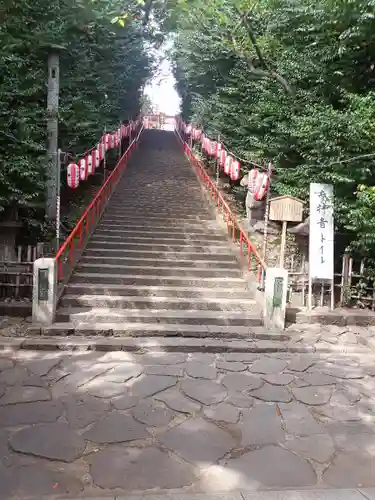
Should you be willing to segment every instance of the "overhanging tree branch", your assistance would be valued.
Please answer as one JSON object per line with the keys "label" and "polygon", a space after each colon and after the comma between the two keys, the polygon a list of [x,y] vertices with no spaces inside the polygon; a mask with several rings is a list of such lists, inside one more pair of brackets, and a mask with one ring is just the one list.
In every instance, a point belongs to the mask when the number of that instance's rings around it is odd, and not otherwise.
{"label": "overhanging tree branch", "polygon": [[256,39],[255,35],[248,18],[251,8],[248,12],[242,13],[237,7],[236,9],[241,19],[236,28],[235,33],[240,26],[244,27],[254,48],[260,63],[263,69],[257,68],[254,65],[253,59],[250,54],[245,53],[239,46],[235,38],[234,34],[231,35],[232,43],[236,53],[246,61],[251,73],[260,79],[271,79],[277,81],[285,90],[288,94],[293,95],[294,93],[292,87],[286,79],[276,71],[270,70],[268,68]]}

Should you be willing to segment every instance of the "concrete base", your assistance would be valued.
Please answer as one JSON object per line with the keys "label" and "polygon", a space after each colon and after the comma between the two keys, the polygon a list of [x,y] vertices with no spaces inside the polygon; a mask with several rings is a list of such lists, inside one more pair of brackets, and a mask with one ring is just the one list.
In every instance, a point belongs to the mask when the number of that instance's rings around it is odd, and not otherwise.
{"label": "concrete base", "polygon": [[32,318],[33,322],[45,325],[51,325],[54,321],[56,308],[57,286],[56,261],[52,258],[41,258],[34,261],[33,276],[33,295]]}
{"label": "concrete base", "polygon": [[344,308],[339,308],[332,310],[325,308],[316,308],[311,310],[288,307],[286,310],[286,318],[289,323],[306,324],[308,323],[315,324],[343,326],[360,326],[364,327],[369,326],[375,326],[375,314],[372,310],[363,309],[365,310]]}
{"label": "concrete base", "polygon": [[149,500],[367,500],[374,500],[375,496],[375,488],[362,488],[360,489],[330,489],[296,490],[248,491],[244,490],[231,492],[215,493],[193,493],[162,491],[158,494],[142,493],[133,493],[125,495],[111,493],[104,491],[90,495],[70,497],[53,496],[41,497],[45,500]]}
{"label": "concrete base", "polygon": [[272,329],[285,329],[285,320],[286,302],[288,282],[288,271],[282,268],[268,268],[266,274],[264,301],[264,327]]}

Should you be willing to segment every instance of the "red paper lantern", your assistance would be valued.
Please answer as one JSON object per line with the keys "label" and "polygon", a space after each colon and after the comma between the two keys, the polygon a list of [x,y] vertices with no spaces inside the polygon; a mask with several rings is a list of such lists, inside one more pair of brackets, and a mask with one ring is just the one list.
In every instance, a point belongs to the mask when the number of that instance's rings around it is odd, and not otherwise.
{"label": "red paper lantern", "polygon": [[103,160],[103,151],[102,142],[99,142],[97,146],[97,149],[99,157],[99,161]]}
{"label": "red paper lantern", "polygon": [[78,187],[80,179],[79,176],[79,168],[77,164],[72,163],[68,165],[67,170],[67,182],[68,186],[74,189]]}
{"label": "red paper lantern", "polygon": [[233,161],[231,166],[230,177],[232,181],[235,181],[239,179],[240,173],[240,163],[236,160],[234,161]]}
{"label": "red paper lantern", "polygon": [[270,179],[269,178],[268,174],[264,173],[260,175],[259,175],[257,179],[256,186],[254,194],[254,199],[258,201],[262,200],[264,197],[268,189]]}
{"label": "red paper lantern", "polygon": [[257,169],[253,169],[249,171],[248,176],[248,191],[253,194],[255,193],[259,172]]}
{"label": "red paper lantern", "polygon": [[99,167],[100,165],[100,153],[98,149],[94,149],[92,153],[92,164],[94,169]]}
{"label": "red paper lantern", "polygon": [[110,148],[111,134],[108,134],[108,133],[104,135],[104,139],[105,151],[108,151]]}
{"label": "red paper lantern", "polygon": [[226,158],[224,166],[224,171],[226,175],[230,175],[231,171],[232,164],[234,160],[232,156],[228,155]]}
{"label": "red paper lantern", "polygon": [[87,156],[86,161],[87,159],[87,167],[88,175],[92,175],[94,173],[95,167],[95,157],[93,162],[93,154],[91,153]]}
{"label": "red paper lantern", "polygon": [[208,154],[211,156],[216,156],[217,154],[218,143],[215,141],[209,141],[209,149]]}
{"label": "red paper lantern", "polygon": [[224,168],[226,160],[227,154],[226,150],[222,147],[220,151],[219,158],[219,165]]}
{"label": "red paper lantern", "polygon": [[79,164],[80,180],[86,180],[88,176],[87,160],[88,159],[84,158],[80,160]]}
{"label": "red paper lantern", "polygon": [[106,152],[104,136],[103,136],[102,140],[99,142],[98,147],[100,154],[100,160],[103,160],[105,158],[105,154]]}

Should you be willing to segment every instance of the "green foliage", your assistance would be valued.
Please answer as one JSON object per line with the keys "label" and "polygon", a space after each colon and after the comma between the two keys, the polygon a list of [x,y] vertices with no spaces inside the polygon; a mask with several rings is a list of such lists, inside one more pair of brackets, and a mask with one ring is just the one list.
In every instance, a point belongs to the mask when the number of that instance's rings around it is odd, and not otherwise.
{"label": "green foliage", "polygon": [[0,11],[0,170],[0,212],[12,204],[27,205],[34,203],[43,203],[45,180],[45,170],[47,71],[47,55],[51,44],[61,46],[60,61],[59,148],[77,155],[93,146],[100,137],[104,129],[116,129],[121,121],[135,116],[140,112],[142,89],[151,72],[152,64],[146,45],[151,40],[141,34],[135,22],[112,22],[116,14],[124,17],[124,3],[117,0],[66,0],[36,0],[32,3],[25,0],[2,0]]}
{"label": "green foliage", "polygon": [[185,119],[204,126],[208,134],[220,134],[227,146],[240,157],[261,162],[272,160],[276,168],[273,187],[279,194],[291,194],[308,200],[309,182],[334,183],[336,196],[336,219],[339,241],[343,248],[347,245],[364,254],[375,255],[375,193],[373,187],[375,183],[375,107],[374,78],[375,39],[373,35],[375,0],[208,0],[180,1],[175,3],[169,26],[176,40],[173,55],[177,87],[183,100],[183,114]]}

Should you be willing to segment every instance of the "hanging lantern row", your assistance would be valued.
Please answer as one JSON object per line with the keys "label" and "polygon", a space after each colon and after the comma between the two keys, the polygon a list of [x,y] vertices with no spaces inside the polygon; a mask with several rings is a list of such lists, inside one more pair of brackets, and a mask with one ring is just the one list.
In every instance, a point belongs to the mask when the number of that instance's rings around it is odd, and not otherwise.
{"label": "hanging lantern row", "polygon": [[[204,134],[202,130],[186,124],[180,119],[179,125],[181,130],[187,135],[191,136],[193,140],[200,141],[203,150],[208,156],[216,158],[220,167],[224,170],[224,173],[230,177],[232,181],[237,181],[241,175],[241,163],[237,160],[226,151],[222,144],[212,140]],[[254,195],[254,199],[258,201],[263,199],[267,191],[270,182],[269,175],[256,169],[252,169],[249,173],[249,190]]]}
{"label": "hanging lantern row", "polygon": [[78,161],[78,164],[74,163],[69,164],[67,168],[67,183],[70,188],[75,189],[79,186],[80,181],[86,181],[89,175],[93,175],[95,173],[95,169],[99,167],[101,162],[105,157],[106,152],[112,149],[120,146],[122,140],[132,135],[132,132],[136,130],[139,124],[139,121],[133,121],[126,125],[121,125],[116,132],[108,133],[104,134],[95,148]]}
{"label": "hanging lantern row", "polygon": [[265,196],[268,189],[270,180],[268,174],[264,172],[261,172],[257,169],[252,169],[249,173],[249,179],[248,190],[253,194],[255,201],[261,201]]}

